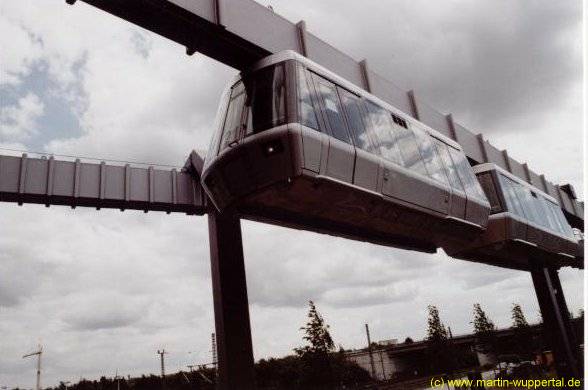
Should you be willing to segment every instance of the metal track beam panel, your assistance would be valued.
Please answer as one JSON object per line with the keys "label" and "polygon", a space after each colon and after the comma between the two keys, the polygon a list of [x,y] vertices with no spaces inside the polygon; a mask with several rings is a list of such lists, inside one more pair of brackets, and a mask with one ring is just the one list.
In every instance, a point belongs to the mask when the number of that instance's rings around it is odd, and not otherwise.
{"label": "metal track beam panel", "polygon": [[0,202],[33,203],[51,205],[64,205],[74,207],[116,208],[121,210],[130,209],[149,211],[179,212],[200,215],[205,214],[205,199],[203,191],[198,180],[194,180],[192,175],[184,171],[155,169],[154,167],[141,168],[128,165],[110,165],[103,162],[99,164],[83,163],[79,160],[73,161],[60,161],[53,158],[29,158],[24,153],[21,157],[11,156],[0,156]]}

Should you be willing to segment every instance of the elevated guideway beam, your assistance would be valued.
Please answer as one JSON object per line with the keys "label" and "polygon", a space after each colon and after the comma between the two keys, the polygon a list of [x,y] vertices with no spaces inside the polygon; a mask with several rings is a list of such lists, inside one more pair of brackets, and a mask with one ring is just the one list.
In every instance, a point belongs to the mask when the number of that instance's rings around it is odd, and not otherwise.
{"label": "elevated guideway beam", "polygon": [[121,166],[102,162],[98,164],[82,162],[78,159],[74,161],[64,161],[56,160],[52,157],[30,158],[25,153],[21,156],[0,156],[0,202],[31,203],[77,207],[114,208],[123,210],[128,209],[151,211],[178,212],[197,215],[204,215],[206,206],[205,197],[199,180],[194,180],[192,174],[187,170],[165,170],[152,167],[133,167],[129,164]]}
{"label": "elevated guideway beam", "polygon": [[[527,165],[512,158],[506,150],[500,150],[488,142],[482,134],[476,134],[455,121],[451,114],[442,114],[417,97],[414,91],[405,91],[371,70],[365,60],[359,62],[325,42],[307,30],[305,22],[293,23],[253,0],[82,0],[82,1],[167,38],[185,47],[188,54],[198,52],[240,70],[265,56],[285,50],[294,50],[354,83],[461,144],[471,163],[476,164],[489,162],[494,163],[535,186],[557,199],[567,219],[573,227],[583,230],[584,214],[583,202],[579,202],[571,185],[555,185],[547,180],[545,176],[534,172]],[[70,5],[76,0],[66,0]]]}

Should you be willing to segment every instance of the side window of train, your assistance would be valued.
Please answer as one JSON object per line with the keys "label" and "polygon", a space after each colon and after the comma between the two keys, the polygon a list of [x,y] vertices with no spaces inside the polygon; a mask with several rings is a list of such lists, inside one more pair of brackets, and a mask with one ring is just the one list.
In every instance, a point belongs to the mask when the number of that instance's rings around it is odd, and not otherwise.
{"label": "side window of train", "polygon": [[542,196],[540,200],[543,205],[544,214],[546,219],[548,223],[548,227],[552,230],[561,234],[566,234],[565,229],[562,227],[557,215],[554,211],[553,205],[550,201],[543,197]]}
{"label": "side window of train", "polygon": [[553,226],[555,226],[555,230],[559,232],[565,236],[570,238],[574,238],[574,234],[561,209],[560,206],[548,200],[544,199],[544,204],[545,202],[546,207],[550,212],[549,214],[553,220]]}
{"label": "side window of train", "polygon": [[298,92],[299,120],[302,125],[312,128],[320,131],[314,103],[313,102],[311,90],[306,70],[302,66],[297,66],[298,74]]}
{"label": "side window of train", "polygon": [[402,159],[397,140],[397,130],[394,125],[389,112],[377,105],[369,101],[366,101],[367,115],[367,124],[371,127],[376,147],[382,157],[390,161],[399,165],[404,165]]}
{"label": "side window of train", "polygon": [[435,139],[435,146],[445,168],[445,171],[449,180],[450,186],[454,189],[463,192],[465,192],[455,166],[453,162],[449,153],[448,146],[444,143],[439,140]]}
{"label": "side window of train", "polygon": [[361,107],[361,100],[355,95],[343,89],[338,88],[349,128],[355,144],[357,147],[372,153],[374,148],[364,123]]}
{"label": "side window of train", "polygon": [[220,150],[222,150],[228,146],[238,138],[241,125],[246,94],[243,82],[240,81],[233,86],[226,114],[223,128],[223,132],[220,144]]}
{"label": "side window of train", "polygon": [[[418,173],[424,176],[428,176],[428,173],[425,167],[418,144],[418,141],[415,135],[411,129],[407,129],[397,124],[393,125],[397,132],[398,136],[397,140],[399,149],[401,153],[402,159],[405,167]],[[388,115],[391,116],[390,112]]]}
{"label": "side window of train", "polygon": [[449,182],[439,155],[433,144],[433,141],[428,133],[414,125],[413,124],[412,128],[418,142],[422,157],[430,177],[439,182],[449,185]]}
{"label": "side window of train", "polygon": [[466,157],[461,151],[460,151],[451,147],[449,149],[451,157],[464,188],[467,195],[482,200],[487,200],[487,199]]}
{"label": "side window of train", "polygon": [[500,181],[503,192],[509,211],[517,215],[526,219],[528,218],[521,203],[522,201],[517,194],[517,183],[509,178],[502,174],[498,175]]}
{"label": "side window of train", "polygon": [[341,106],[335,85],[331,82],[315,74],[313,74],[316,84],[316,90],[323,107],[331,134],[335,138],[352,145],[351,139],[346,127],[341,108]]}

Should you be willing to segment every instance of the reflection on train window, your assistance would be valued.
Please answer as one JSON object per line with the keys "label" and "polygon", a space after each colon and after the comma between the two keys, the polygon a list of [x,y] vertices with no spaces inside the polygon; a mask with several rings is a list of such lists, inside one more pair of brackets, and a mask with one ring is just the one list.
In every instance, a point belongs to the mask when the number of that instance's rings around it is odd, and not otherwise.
{"label": "reflection on train window", "polygon": [[298,71],[299,99],[298,97],[299,105],[299,120],[302,125],[318,130],[319,128],[315,108],[312,100],[312,96],[305,69],[299,66],[297,66]]}
{"label": "reflection on train window", "polygon": [[465,191],[460,180],[455,166],[452,161],[448,150],[448,146],[439,140],[435,140],[435,145],[443,163],[449,182],[450,186],[455,190],[463,192]]}
{"label": "reflection on train window", "polygon": [[398,147],[401,152],[403,162],[405,167],[425,176],[429,176],[423,162],[421,154],[419,150],[417,139],[412,131],[395,124],[396,129],[399,129],[398,134]]}
{"label": "reflection on train window", "polygon": [[360,101],[358,97],[344,90],[339,89],[344,109],[348,122],[351,134],[354,140],[355,145],[359,148],[371,152],[375,151],[374,150],[373,146],[365,127],[360,106]]}
{"label": "reflection on train window", "polygon": [[449,149],[452,161],[453,161],[466,193],[466,195],[482,200],[487,200],[485,195],[480,185],[473,172],[471,167],[464,154],[456,149],[450,147]]}
{"label": "reflection on train window", "polygon": [[504,175],[499,173],[499,178],[504,195],[508,210],[513,213],[523,218],[528,219],[521,204],[522,200],[518,198],[517,191],[517,183]]}
{"label": "reflection on train window", "polygon": [[542,227],[553,231],[569,238],[573,238],[573,231],[566,220],[560,207],[543,196],[532,191],[525,186],[513,180],[502,174],[498,174],[508,207],[510,211]]}
{"label": "reflection on train window", "polygon": [[242,115],[245,98],[245,89],[242,82],[239,82],[233,86],[223,128],[223,133],[220,144],[220,150],[222,150],[238,138]]}
{"label": "reflection on train window", "polygon": [[247,93],[247,98],[245,103],[247,107],[247,125],[246,134],[256,133],[286,123],[286,101],[284,64],[279,64],[274,66],[270,66],[257,71],[250,75],[246,76],[244,80]]}
{"label": "reflection on train window", "polygon": [[336,89],[334,84],[319,76],[314,75],[317,81],[317,90],[324,107],[332,136],[342,141],[350,144],[352,143],[343,118],[341,110],[341,107]]}
{"label": "reflection on train window", "polygon": [[367,100],[366,104],[368,116],[368,122],[371,127],[380,155],[384,158],[399,165],[403,165],[403,163],[399,149],[396,135],[397,131],[392,122],[388,111]]}
{"label": "reflection on train window", "polygon": [[437,181],[449,185],[448,179],[444,171],[444,168],[437,153],[432,140],[428,133],[414,125],[413,127],[413,131],[417,139],[424,163],[430,176]]}

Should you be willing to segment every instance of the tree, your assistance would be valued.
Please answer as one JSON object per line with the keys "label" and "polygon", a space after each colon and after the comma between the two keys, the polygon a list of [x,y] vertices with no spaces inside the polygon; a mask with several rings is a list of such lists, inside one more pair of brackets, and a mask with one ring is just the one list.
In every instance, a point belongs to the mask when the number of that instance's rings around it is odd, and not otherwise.
{"label": "tree", "polygon": [[428,305],[428,316],[427,341],[429,342],[427,351],[427,355],[430,366],[430,370],[434,372],[451,371],[454,367],[454,360],[451,354],[448,342],[448,335],[446,327],[441,321],[437,307],[433,305]]}
{"label": "tree", "polygon": [[325,322],[323,318],[317,310],[312,299],[309,303],[308,321],[305,326],[300,328],[304,333],[303,339],[309,344],[302,347],[293,349],[299,357],[302,365],[302,370],[301,384],[309,388],[315,386],[328,388],[334,385],[335,377],[333,370],[330,353],[334,351],[335,347],[329,331],[329,327]]}
{"label": "tree", "polygon": [[414,342],[412,338],[410,337],[406,337],[404,341],[405,344],[410,344]]}
{"label": "tree", "polygon": [[304,326],[299,329],[305,332],[303,339],[309,343],[309,345],[299,348],[295,348],[294,350],[300,357],[310,353],[313,354],[326,354],[335,350],[335,346],[329,331],[329,325],[327,325],[318,311],[312,299],[309,303],[308,321],[305,326]]}
{"label": "tree", "polygon": [[447,330],[444,325],[441,321],[437,307],[433,305],[428,305],[428,311],[429,315],[428,319],[427,340],[434,342],[441,342],[447,340]]}
{"label": "tree", "polygon": [[513,303],[513,306],[511,310],[511,317],[513,321],[512,329],[522,329],[530,327],[524,315],[521,307],[520,304],[517,304]]}
{"label": "tree", "polygon": [[479,352],[486,353],[494,352],[495,346],[495,335],[496,327],[483,310],[480,304],[476,302],[473,312],[474,318],[472,322],[474,327],[474,332],[477,339],[477,348]]}
{"label": "tree", "polygon": [[511,317],[513,321],[513,325],[510,327],[514,330],[513,345],[515,352],[522,356],[530,357],[536,348],[537,346],[532,334],[531,329],[525,317],[520,305],[513,303],[511,310]]}

